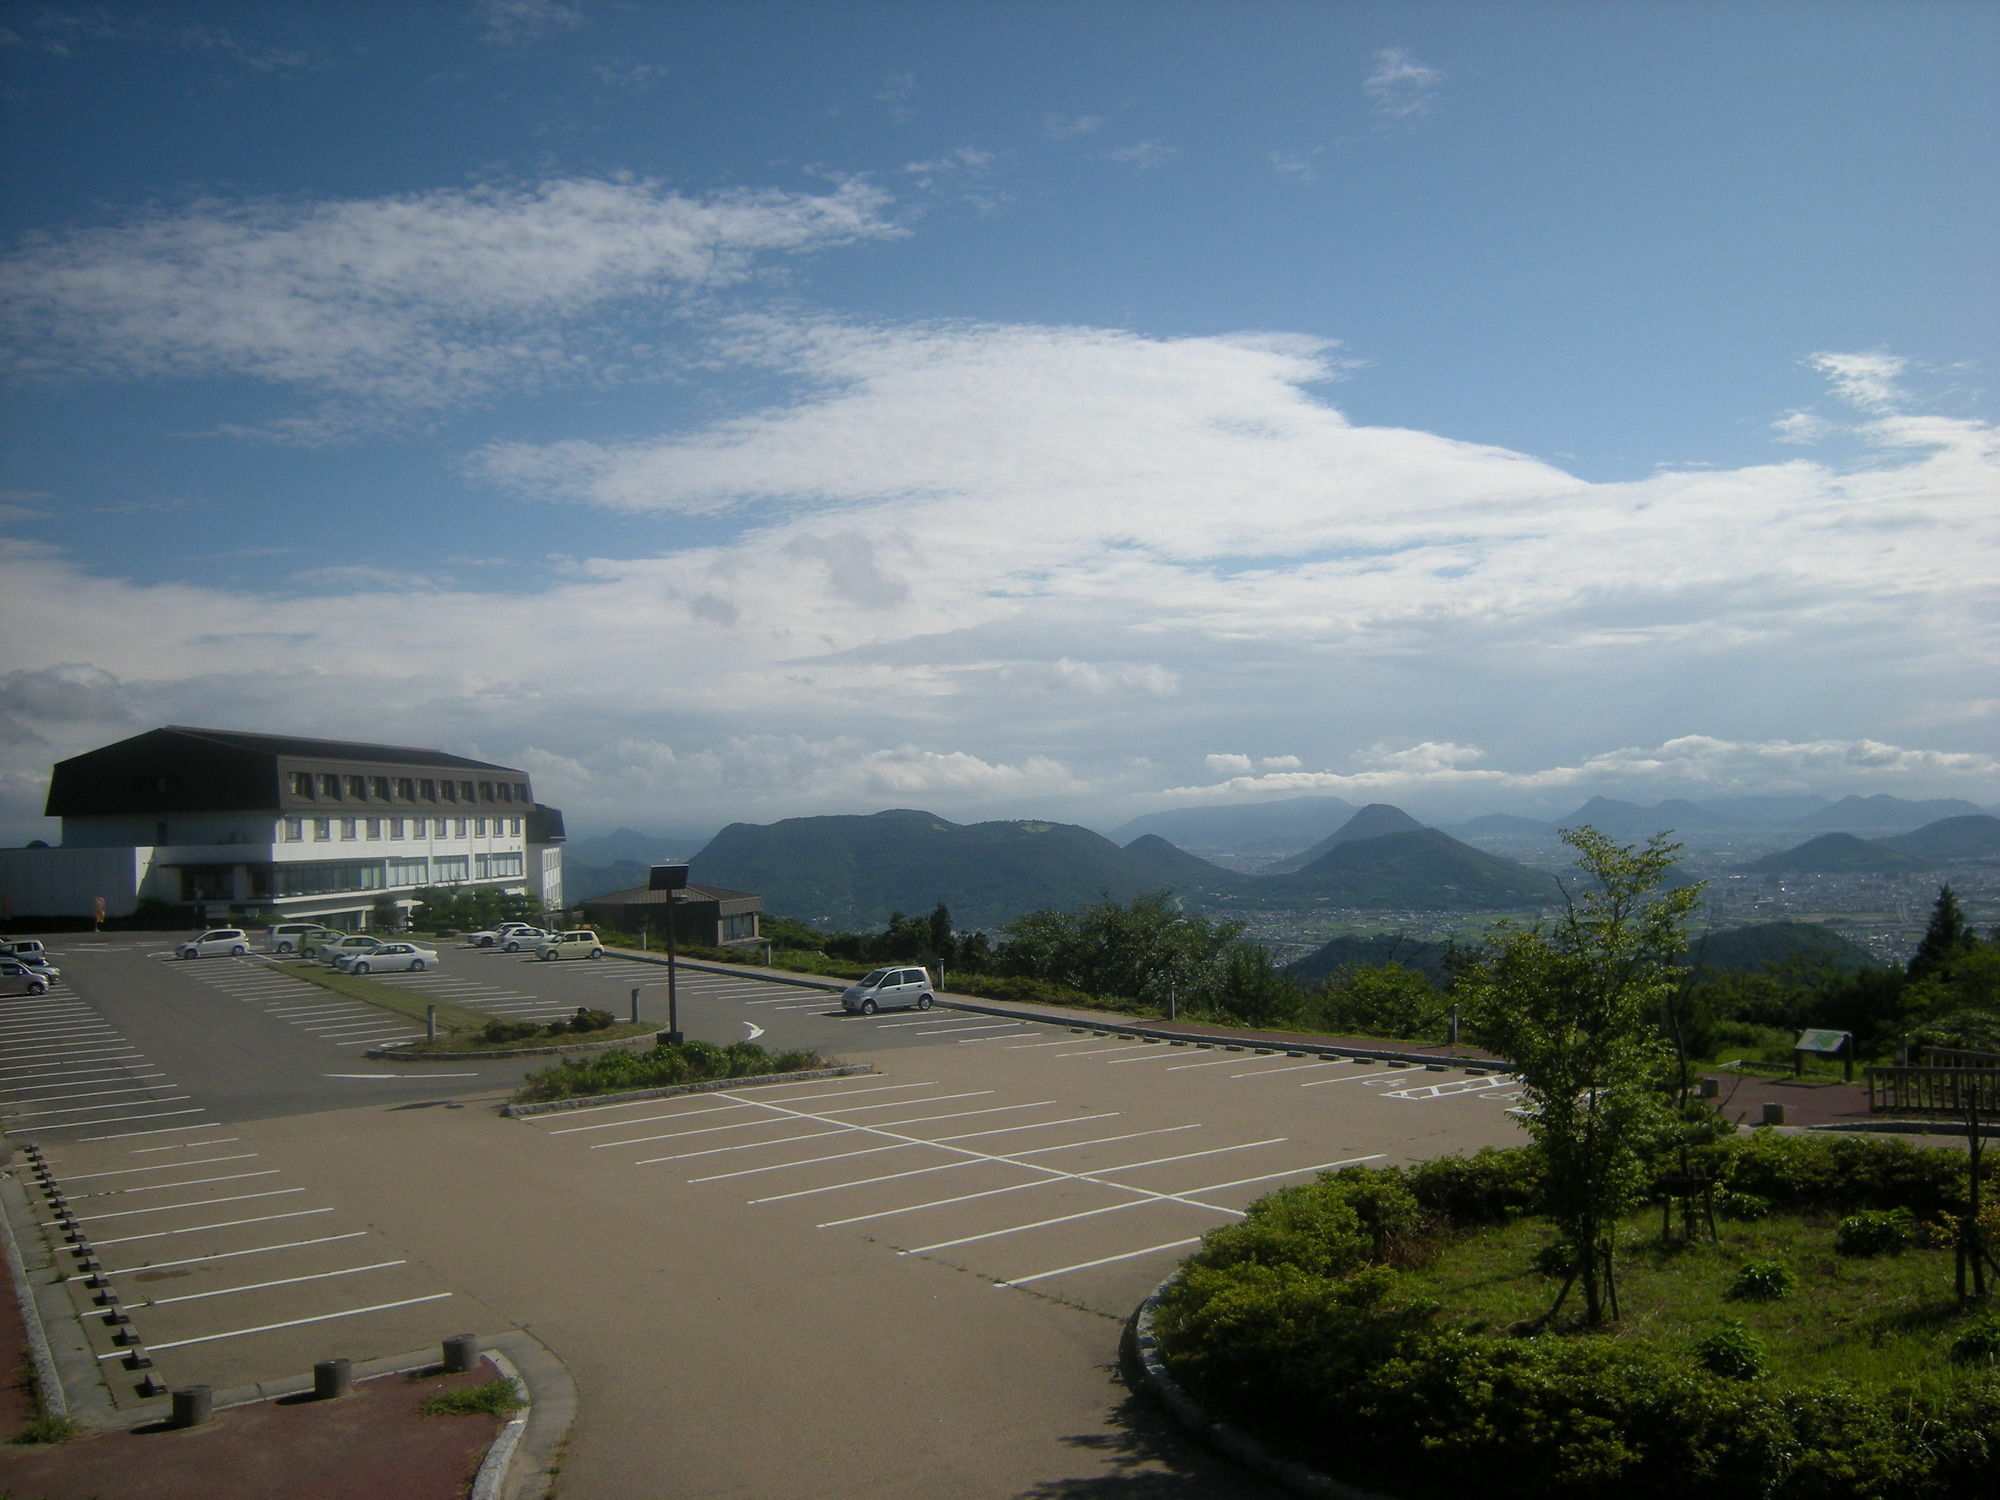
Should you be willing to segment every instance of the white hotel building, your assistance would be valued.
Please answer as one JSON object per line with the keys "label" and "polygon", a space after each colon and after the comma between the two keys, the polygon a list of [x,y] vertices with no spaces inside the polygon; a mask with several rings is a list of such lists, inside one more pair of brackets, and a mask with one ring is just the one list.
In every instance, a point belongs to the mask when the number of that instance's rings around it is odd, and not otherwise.
{"label": "white hotel building", "polygon": [[128,916],[144,902],[197,910],[197,920],[230,910],[266,919],[317,918],[350,928],[365,927],[386,907],[407,907],[417,888],[443,886],[526,894],[546,911],[562,908],[562,814],[536,803],[525,771],[426,749],[168,726],[59,762],[54,767],[45,813],[63,820],[58,848],[0,851],[0,896],[9,915],[76,916]]}

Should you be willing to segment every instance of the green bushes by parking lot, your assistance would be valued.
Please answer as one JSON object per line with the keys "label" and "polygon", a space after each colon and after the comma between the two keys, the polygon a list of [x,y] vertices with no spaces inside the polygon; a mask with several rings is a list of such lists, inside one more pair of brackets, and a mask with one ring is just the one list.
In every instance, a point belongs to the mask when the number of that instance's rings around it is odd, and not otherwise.
{"label": "green bushes by parking lot", "polygon": [[725,1048],[696,1040],[677,1044],[660,1044],[643,1051],[614,1050],[583,1057],[567,1058],[550,1067],[530,1074],[514,1097],[516,1102],[548,1101],[695,1082],[803,1071],[828,1066],[826,1058],[812,1051],[796,1051],[773,1054],[751,1042],[738,1042]]}
{"label": "green bushes by parking lot", "polygon": [[[1776,1206],[1765,1218],[1732,1225],[1722,1244],[1659,1241],[1641,1226],[1658,1224],[1657,1201],[1620,1227],[1622,1317],[1593,1332],[1548,1316],[1536,1251],[1546,1249],[1532,1151],[1490,1151],[1406,1169],[1349,1169],[1262,1199],[1241,1223],[1213,1231],[1158,1303],[1154,1328],[1170,1371],[1211,1409],[1288,1454],[1349,1482],[1420,1500],[1477,1492],[1504,1500],[1620,1495],[1621,1500],[1665,1500],[1719,1488],[1764,1500],[1948,1500],[2000,1493],[2000,1326],[1990,1311],[1945,1296],[1951,1253],[1915,1242],[1904,1254],[1857,1261],[1833,1249],[1842,1220],[1878,1214],[1904,1225],[1924,1200],[1942,1217],[1963,1206],[1964,1155],[1861,1140],[1768,1136],[1720,1143],[1708,1157],[1720,1180],[1753,1180]],[[1844,1183],[1820,1175],[1835,1158],[1853,1175]],[[1793,1306],[1812,1307],[1810,1337]]]}

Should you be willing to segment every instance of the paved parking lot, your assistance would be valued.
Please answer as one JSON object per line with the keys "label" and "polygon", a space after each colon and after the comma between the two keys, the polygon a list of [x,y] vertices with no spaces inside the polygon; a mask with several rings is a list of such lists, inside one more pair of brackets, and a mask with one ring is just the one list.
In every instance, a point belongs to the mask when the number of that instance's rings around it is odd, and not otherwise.
{"label": "paved parking lot", "polygon": [[[831,993],[731,972],[681,974],[681,1024],[692,1036],[825,1050],[877,1072],[501,1120],[493,1109],[528,1063],[383,1064],[362,1054],[415,1028],[300,983],[280,959],[172,961],[163,942],[109,941],[65,956],[64,989],[0,1016],[0,1110],[46,1148],[131,1324],[105,1324],[95,1289],[54,1249],[45,1296],[62,1306],[85,1358],[115,1383],[137,1384],[113,1339],[128,1325],[144,1342],[166,1384],[235,1385],[305,1372],[316,1359],[418,1350],[456,1332],[529,1328],[571,1366],[585,1404],[564,1473],[573,1494],[650,1493],[663,1472],[687,1495],[1057,1495],[1132,1481],[1161,1496],[1261,1495],[1264,1489],[1164,1432],[1123,1398],[1114,1373],[1118,1329],[1134,1305],[1208,1229],[1232,1221],[1260,1194],[1349,1162],[1408,1160],[1517,1139],[1506,1076],[1104,1034],[1103,1028],[951,1010],[844,1016]],[[449,948],[438,970],[377,981],[499,1015],[558,1015],[586,1003],[623,1013],[636,986],[647,1021],[665,1018],[661,967],[622,959],[559,962]],[[56,1227],[42,1211],[30,1228],[53,1248]]]}

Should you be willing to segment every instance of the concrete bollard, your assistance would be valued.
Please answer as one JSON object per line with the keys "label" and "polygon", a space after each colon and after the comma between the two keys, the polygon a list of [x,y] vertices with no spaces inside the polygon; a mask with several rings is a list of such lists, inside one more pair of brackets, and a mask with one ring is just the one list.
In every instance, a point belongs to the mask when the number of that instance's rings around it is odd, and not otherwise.
{"label": "concrete bollard", "polygon": [[212,1388],[205,1383],[173,1390],[172,1395],[172,1425],[182,1429],[206,1424],[212,1417]]}
{"label": "concrete bollard", "polygon": [[1779,1126],[1785,1123],[1786,1108],[1782,1102],[1763,1102],[1761,1124],[1768,1126]]}
{"label": "concrete bollard", "polygon": [[443,1366],[447,1373],[463,1373],[471,1371],[477,1366],[480,1351],[477,1336],[470,1334],[462,1334],[443,1341]]}
{"label": "concrete bollard", "polygon": [[630,990],[630,1024],[638,1025],[640,1017],[640,989],[635,987]]}
{"label": "concrete bollard", "polygon": [[426,1032],[428,1041],[433,1042],[438,1040],[437,1006],[429,1003],[426,1007]]}
{"label": "concrete bollard", "polygon": [[320,1400],[335,1399],[350,1394],[352,1389],[352,1374],[350,1360],[345,1357],[315,1362],[313,1373],[314,1383],[313,1390],[314,1398]]}

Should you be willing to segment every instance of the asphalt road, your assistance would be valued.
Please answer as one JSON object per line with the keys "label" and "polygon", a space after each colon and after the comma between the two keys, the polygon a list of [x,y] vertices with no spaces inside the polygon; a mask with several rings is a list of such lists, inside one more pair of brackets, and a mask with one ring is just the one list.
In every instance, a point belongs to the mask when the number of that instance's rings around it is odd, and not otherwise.
{"label": "asphalt road", "polygon": [[[1516,1139],[1506,1078],[1094,1035],[1090,1029],[951,1010],[845,1017],[829,994],[739,974],[682,974],[680,1024],[693,1037],[818,1049],[875,1065],[875,1073],[506,1121],[495,1110],[528,1063],[381,1064],[360,1055],[405,1025],[298,983],[282,961],[168,959],[171,943],[122,936],[61,946],[65,985],[39,1005],[0,1012],[0,1113],[42,1142],[69,1190],[167,1383],[230,1385],[301,1372],[317,1359],[398,1353],[464,1331],[530,1330],[567,1362],[579,1384],[583,1411],[562,1472],[565,1495],[930,1496],[1254,1495],[1264,1487],[1188,1444],[1124,1392],[1116,1372],[1118,1333],[1134,1305],[1200,1238],[1266,1191],[1345,1162],[1407,1160]],[[645,1020],[665,1019],[659,966],[447,950],[439,971],[381,981],[498,1015],[553,1014],[591,1003],[623,1015],[636,984]],[[136,1383],[63,1253],[47,1253],[64,1280],[43,1294],[70,1317],[72,1369],[98,1371],[123,1398]]]}

